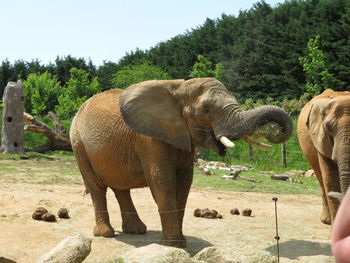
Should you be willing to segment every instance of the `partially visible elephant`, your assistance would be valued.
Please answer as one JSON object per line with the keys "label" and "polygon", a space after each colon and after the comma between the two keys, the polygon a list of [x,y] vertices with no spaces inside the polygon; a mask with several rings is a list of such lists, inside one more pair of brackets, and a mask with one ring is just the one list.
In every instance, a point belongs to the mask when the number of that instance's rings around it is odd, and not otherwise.
{"label": "partially visible elephant", "polygon": [[243,111],[235,99],[220,81],[212,78],[199,78],[188,80],[161,80],[147,81],[132,85],[125,90],[114,89],[95,95],[83,104],[73,120],[70,132],[71,143],[87,190],[91,195],[95,211],[96,225],[93,232],[95,236],[112,237],[115,231],[110,224],[106,201],[106,188],[111,188],[114,192],[120,207],[123,231],[127,233],[146,233],[146,227],[137,214],[130,195],[130,189],[149,186],[158,207],[163,233],[163,244],[181,247],[187,246],[182,231],[182,226],[186,203],[192,181],[195,146],[201,146],[215,151],[221,155],[226,154],[226,148],[234,145],[231,140],[247,139],[259,127],[269,122],[275,122],[281,126],[280,134],[267,135],[268,142],[281,143],[287,140],[292,132],[292,123],[290,117],[280,108],[273,106],[265,106],[249,111]]}
{"label": "partially visible elephant", "polygon": [[314,171],[319,182],[322,190],[323,207],[321,217],[321,221],[326,224],[332,224],[339,206],[339,201],[329,196],[329,192],[345,194],[350,182],[350,92],[336,92],[328,88],[321,94],[315,97],[305,105],[300,114],[298,121],[297,131],[300,144],[303,152]]}

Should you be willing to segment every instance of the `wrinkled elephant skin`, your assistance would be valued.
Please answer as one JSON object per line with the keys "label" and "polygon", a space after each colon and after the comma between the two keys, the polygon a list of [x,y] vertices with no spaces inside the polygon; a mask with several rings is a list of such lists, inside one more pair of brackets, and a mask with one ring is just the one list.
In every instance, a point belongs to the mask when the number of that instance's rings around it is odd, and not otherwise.
{"label": "wrinkled elephant skin", "polygon": [[120,206],[123,231],[127,233],[146,233],[146,227],[137,214],[130,195],[130,189],[149,186],[158,207],[163,233],[163,244],[173,246],[184,247],[186,243],[182,230],[183,217],[193,175],[194,147],[199,146],[213,150],[222,155],[226,154],[226,146],[233,146],[230,142],[252,134],[254,130],[270,121],[280,125],[282,133],[276,138],[266,138],[273,143],[280,143],[288,139],[292,132],[292,123],[290,117],[280,108],[272,106],[265,106],[249,111],[242,111],[235,99],[220,81],[212,78],[198,78],[200,79],[145,81],[131,86],[124,90],[114,89],[95,95],[83,104],[73,120],[70,132],[71,143],[87,190],[90,194],[94,205],[96,225],[94,229],[94,236],[112,237],[115,231],[110,224],[106,201],[106,192],[107,186],[113,190]]}

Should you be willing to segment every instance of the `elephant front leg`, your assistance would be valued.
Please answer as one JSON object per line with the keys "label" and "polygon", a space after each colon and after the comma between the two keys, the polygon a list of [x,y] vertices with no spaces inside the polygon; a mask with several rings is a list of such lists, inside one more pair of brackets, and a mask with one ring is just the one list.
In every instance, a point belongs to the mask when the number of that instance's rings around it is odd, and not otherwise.
{"label": "elephant front leg", "polygon": [[113,189],[114,192],[119,204],[121,213],[122,221],[122,228],[124,233],[131,233],[142,234],[146,233],[147,228],[146,226],[141,220],[138,215],[131,198],[130,191],[131,190],[119,190]]}
{"label": "elephant front leg", "polygon": [[333,223],[335,218],[336,213],[339,207],[339,201],[330,199],[327,195],[327,193],[332,192],[340,192],[340,184],[339,179],[338,168],[336,164],[330,159],[319,154],[320,166],[324,188],[324,194],[323,192],[324,198],[327,200],[331,222],[332,223]]}
{"label": "elephant front leg", "polygon": [[191,158],[190,161],[188,165],[184,164],[184,168],[181,169],[177,174],[177,198],[178,218],[180,226],[181,232],[182,234],[183,221],[186,205],[191,186],[193,178],[193,162]]}
{"label": "elephant front leg", "polygon": [[183,210],[178,208],[176,193],[176,180],[174,175],[170,182],[161,184],[152,184],[150,187],[155,200],[158,206],[159,215],[160,215],[163,234],[162,240],[162,244],[167,246],[182,247],[180,248],[186,247],[186,241],[182,233],[181,224],[179,220],[180,217],[183,218]]}

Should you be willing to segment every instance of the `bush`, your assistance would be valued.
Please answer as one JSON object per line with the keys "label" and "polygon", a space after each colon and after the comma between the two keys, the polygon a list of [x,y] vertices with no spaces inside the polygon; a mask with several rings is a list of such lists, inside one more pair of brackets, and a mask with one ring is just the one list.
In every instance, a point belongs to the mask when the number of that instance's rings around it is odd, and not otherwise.
{"label": "bush", "polygon": [[53,111],[58,102],[58,98],[62,90],[59,82],[56,77],[47,72],[41,74],[29,74],[27,79],[23,83],[26,98],[25,109],[26,112],[31,113],[35,115],[42,115],[49,111]]}
{"label": "bush", "polygon": [[83,102],[95,94],[101,91],[97,77],[93,78],[90,82],[88,73],[82,69],[72,68],[70,71],[70,78],[63,90],[62,94],[58,98],[58,104],[55,108],[56,114],[61,118],[65,119],[69,119],[73,117]]}

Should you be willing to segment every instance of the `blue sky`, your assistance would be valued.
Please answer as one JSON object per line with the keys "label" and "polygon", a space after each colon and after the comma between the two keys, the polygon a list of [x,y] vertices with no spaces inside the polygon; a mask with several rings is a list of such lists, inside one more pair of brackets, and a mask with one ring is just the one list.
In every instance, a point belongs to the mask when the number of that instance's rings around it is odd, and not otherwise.
{"label": "blue sky", "polygon": [[[207,17],[214,19],[220,17],[223,13],[237,16],[240,10],[250,9],[257,0],[165,0],[41,0],[0,0],[0,61],[7,59],[11,62],[20,59],[30,61],[37,58],[44,64],[54,61],[57,55],[90,58],[97,65],[101,65],[104,60],[116,62],[127,53],[138,48],[145,50],[186,31],[202,25]],[[283,0],[264,0],[272,6],[285,1]]]}

